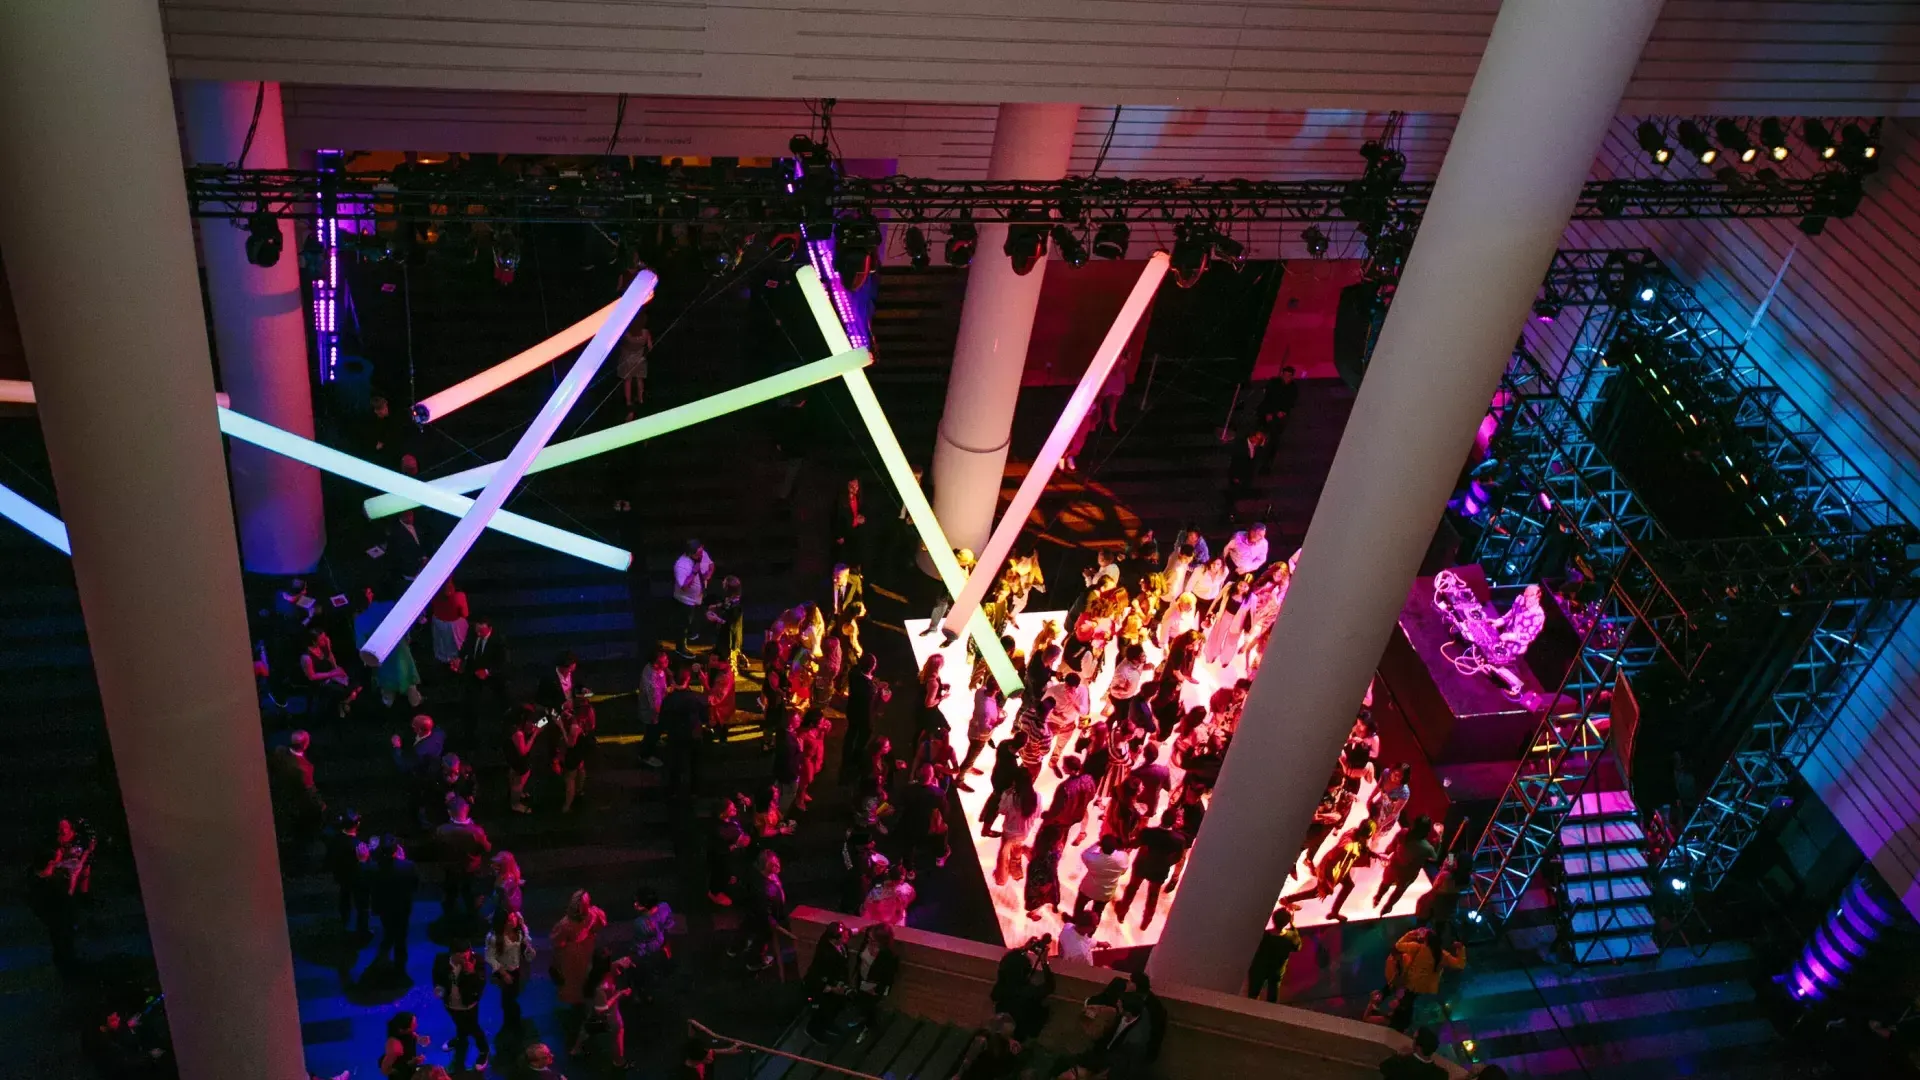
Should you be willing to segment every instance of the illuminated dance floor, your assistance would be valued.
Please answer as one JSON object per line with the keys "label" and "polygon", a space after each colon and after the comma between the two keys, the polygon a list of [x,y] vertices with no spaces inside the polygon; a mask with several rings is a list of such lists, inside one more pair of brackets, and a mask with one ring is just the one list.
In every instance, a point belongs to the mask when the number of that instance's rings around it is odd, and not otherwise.
{"label": "illuminated dance floor", "polygon": [[[991,790],[985,771],[966,779],[975,790],[957,792],[966,814],[965,824],[996,911],[1004,941],[1011,946],[1039,933],[1059,934],[1061,918],[1046,908],[1038,919],[1026,916],[1023,879],[1011,879],[1004,885],[995,884],[993,874],[1001,839],[980,836],[979,818]],[[917,665],[922,666],[935,651],[945,654],[943,676],[953,689],[942,706],[957,759],[964,759],[974,693],[965,685],[970,674],[964,637],[941,649],[938,629],[927,635],[928,619],[905,621]],[[1178,903],[1178,888],[1162,896],[1159,910],[1144,928],[1139,923],[1145,907],[1145,887],[1140,888],[1123,926],[1111,905],[1102,918],[1095,940],[1105,949],[1149,945],[1157,941],[1172,903]],[[1070,912],[1084,868],[1081,851],[1098,841],[1099,824],[1106,808],[1104,798],[1089,812],[1085,834],[1071,833],[1058,870],[1062,910]],[[1341,909],[1350,923],[1386,916],[1373,908],[1372,899],[1385,867],[1383,857],[1355,871],[1356,888]],[[1195,681],[1184,690],[1183,706],[1205,706],[1215,689],[1245,676],[1237,660],[1223,669],[1198,658],[1194,667]],[[1008,629],[1024,654],[1045,622],[1063,620],[1065,611],[1023,612]],[[1310,899],[1298,903],[1294,925],[1308,927],[1327,923],[1328,900]],[[1115,659],[1113,645],[1090,691],[1096,720],[1104,715],[1107,685]],[[1323,845],[1322,854],[1343,832],[1362,821],[1375,784],[1368,782],[1355,798],[1348,819]],[[1393,908],[1392,915],[1410,915],[1432,884],[1425,872]],[[1043,807],[1049,805],[1061,779],[1044,764],[1035,785]],[[1282,895],[1308,887],[1312,877],[1298,858]],[[1307,822],[1276,828],[1276,840],[1297,844]],[[1010,703],[992,740],[995,745],[1009,734],[1016,706]],[[1376,840],[1375,850],[1384,852],[1399,830],[1396,826]],[[994,755],[990,746],[975,767],[989,770]],[[1157,663],[1161,653],[1149,642],[1148,658]],[[1176,790],[1182,771],[1170,764]],[[1163,812],[1172,795],[1163,797],[1157,810]],[[958,856],[961,845],[956,836],[952,841]],[[894,700],[911,699],[911,690]]]}

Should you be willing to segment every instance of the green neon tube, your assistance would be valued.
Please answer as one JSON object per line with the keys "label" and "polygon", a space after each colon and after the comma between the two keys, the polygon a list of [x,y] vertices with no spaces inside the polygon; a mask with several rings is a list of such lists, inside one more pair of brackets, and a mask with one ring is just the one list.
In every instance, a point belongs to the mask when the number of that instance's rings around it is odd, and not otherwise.
{"label": "green neon tube", "polygon": [[[832,356],[698,400],[587,435],[549,445],[537,456],[527,472],[537,472],[567,464],[678,430],[774,399],[803,388],[855,371],[872,361],[868,350],[847,348]],[[431,481],[432,488],[458,494],[481,489],[499,465],[493,462]],[[405,495],[389,493],[368,498],[363,504],[367,517],[376,520],[419,505]]]}
{"label": "green neon tube", "polygon": [[[857,368],[841,375],[855,406],[875,445],[884,467],[949,594],[957,596],[968,580],[933,512],[863,370]],[[977,605],[966,626],[1002,693],[1010,695],[1022,687],[1019,674]],[[796,279],[830,350],[842,353],[852,345],[812,266],[797,270]]]}

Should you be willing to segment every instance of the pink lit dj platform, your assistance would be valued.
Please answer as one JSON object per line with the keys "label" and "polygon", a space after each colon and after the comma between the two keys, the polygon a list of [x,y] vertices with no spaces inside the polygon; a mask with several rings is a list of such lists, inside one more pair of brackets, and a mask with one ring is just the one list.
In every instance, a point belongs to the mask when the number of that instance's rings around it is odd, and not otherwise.
{"label": "pink lit dj platform", "polygon": [[[1048,909],[1030,920],[1025,909],[1023,880],[996,886],[993,876],[1000,838],[980,836],[979,817],[990,792],[985,773],[971,777],[972,790],[957,793],[966,815],[965,825],[997,913],[1004,941],[1011,945],[1040,933],[1059,934],[1060,918]],[[907,620],[906,624],[917,665],[937,651],[945,655],[945,672],[953,690],[942,706],[957,757],[964,758],[973,694],[965,685],[969,671],[964,637],[941,650],[939,631],[927,635],[927,620]],[[1141,926],[1145,889],[1138,894],[1124,926],[1110,907],[1095,936],[1103,948],[1128,948],[1156,943],[1172,903],[1179,902],[1178,887],[1163,897],[1153,921]],[[1371,899],[1381,879],[1383,859],[1355,871],[1357,886],[1341,910],[1351,923],[1393,915],[1410,915],[1432,884],[1425,874],[1388,913],[1374,910]],[[1087,831],[1078,844],[1073,833],[1059,864],[1062,906],[1070,911],[1084,868],[1080,853],[1098,838],[1098,821],[1106,806],[1102,800],[1089,814]],[[1216,688],[1246,675],[1238,661],[1221,668],[1198,659],[1195,665],[1196,682],[1187,688],[1184,705],[1204,706]],[[1065,618],[1062,611],[1023,613],[1008,629],[1024,654],[1045,622]],[[1325,924],[1328,900],[1312,899],[1299,903],[1293,921],[1302,928]],[[1108,659],[1090,691],[1097,718],[1104,708],[1107,684],[1114,660],[1110,645]],[[1370,782],[1360,791],[1340,832],[1361,822],[1374,785]],[[1036,783],[1042,806],[1049,805],[1060,778],[1044,766]],[[1283,895],[1305,888],[1312,878],[1302,861],[1297,860]],[[993,740],[996,744],[1010,732],[1014,709],[1011,704]],[[1299,837],[1309,824],[1302,822],[1274,830],[1276,835]],[[1384,852],[1399,830],[1395,828],[1376,841],[1375,849]],[[975,767],[988,768],[993,758],[990,749]],[[1149,644],[1149,659],[1157,662],[1161,655]],[[956,835],[951,839],[957,856],[963,845]],[[1176,789],[1182,771],[1172,768]]]}

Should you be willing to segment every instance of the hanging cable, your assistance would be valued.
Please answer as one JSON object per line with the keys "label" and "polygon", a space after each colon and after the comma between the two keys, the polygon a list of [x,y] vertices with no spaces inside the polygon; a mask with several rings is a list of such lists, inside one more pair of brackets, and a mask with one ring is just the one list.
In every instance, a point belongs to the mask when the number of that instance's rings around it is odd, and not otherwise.
{"label": "hanging cable", "polygon": [[603,156],[611,157],[622,129],[629,99],[629,95],[625,93],[620,93],[617,99],[615,121]]}
{"label": "hanging cable", "polygon": [[1090,178],[1098,175],[1106,159],[1117,129],[1123,106],[1115,105],[1110,123],[1099,150],[1098,154],[1089,174]]}
{"label": "hanging cable", "polygon": [[249,127],[246,133],[238,159],[232,167],[236,170],[244,170],[247,157],[256,134],[259,121],[263,110],[265,82],[259,82]]}

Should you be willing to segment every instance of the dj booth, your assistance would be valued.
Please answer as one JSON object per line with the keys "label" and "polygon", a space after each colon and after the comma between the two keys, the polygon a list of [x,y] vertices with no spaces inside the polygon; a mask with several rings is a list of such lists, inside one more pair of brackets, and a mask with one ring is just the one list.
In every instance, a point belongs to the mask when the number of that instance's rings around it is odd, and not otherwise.
{"label": "dj booth", "polygon": [[[1435,576],[1415,579],[1380,666],[1380,674],[1435,772],[1448,782],[1451,800],[1495,797],[1534,733],[1542,710],[1558,690],[1578,646],[1577,634],[1551,596],[1540,607],[1545,623],[1523,655],[1504,665],[1517,679],[1521,693],[1512,696],[1496,675],[1465,672],[1456,662],[1467,645],[1449,626],[1447,617],[1435,604]],[[1467,589],[1489,615],[1506,611],[1516,602],[1520,589],[1502,589],[1496,598],[1479,566],[1454,567],[1454,587]]]}

